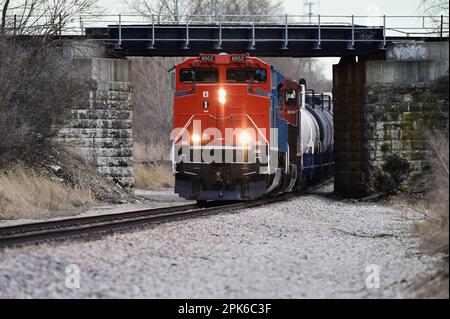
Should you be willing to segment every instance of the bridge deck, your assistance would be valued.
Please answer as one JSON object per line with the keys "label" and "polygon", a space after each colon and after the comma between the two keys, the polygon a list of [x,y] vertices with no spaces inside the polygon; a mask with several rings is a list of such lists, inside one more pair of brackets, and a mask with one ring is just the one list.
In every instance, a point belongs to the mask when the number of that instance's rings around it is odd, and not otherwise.
{"label": "bridge deck", "polygon": [[[381,53],[390,41],[420,41],[447,40],[449,33],[449,16],[406,16],[306,15],[226,15],[208,14],[204,15],[130,14],[107,15],[101,14],[76,15],[66,22],[55,25],[51,15],[31,16],[26,25],[17,25],[17,18],[15,14],[4,16],[4,33],[13,36],[42,36],[41,31],[46,30],[59,37],[80,37],[107,42],[113,47],[116,53],[126,56],[191,56],[206,52],[236,52],[262,56],[314,57],[358,55],[369,55]],[[47,26],[55,26],[49,31]]]}
{"label": "bridge deck", "polygon": [[102,28],[86,28],[86,36],[93,39],[111,41],[117,46],[119,52],[128,56],[191,56],[206,52],[236,52],[249,53],[260,56],[318,57],[329,56],[362,55],[373,54],[384,48],[388,40],[385,36],[383,27],[373,27],[338,25],[327,26],[271,25],[258,26],[239,24],[229,24],[225,26],[200,24],[196,25],[130,25],[122,26],[114,25]]}

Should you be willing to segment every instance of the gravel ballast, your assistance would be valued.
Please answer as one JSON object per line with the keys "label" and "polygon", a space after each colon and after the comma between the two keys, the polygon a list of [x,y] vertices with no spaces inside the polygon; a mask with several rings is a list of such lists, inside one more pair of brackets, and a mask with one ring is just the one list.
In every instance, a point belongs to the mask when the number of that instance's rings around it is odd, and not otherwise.
{"label": "gravel ballast", "polygon": [[[441,256],[430,257],[420,253],[418,240],[411,231],[411,223],[420,218],[420,214],[401,211],[375,203],[357,203],[329,198],[325,193],[315,193],[272,205],[230,213],[160,224],[131,232],[112,235],[97,240],[69,241],[0,250],[0,298],[62,298],[69,297],[92,298],[339,298],[414,298],[413,286],[417,280],[431,275]],[[79,289],[75,279],[79,268]]]}

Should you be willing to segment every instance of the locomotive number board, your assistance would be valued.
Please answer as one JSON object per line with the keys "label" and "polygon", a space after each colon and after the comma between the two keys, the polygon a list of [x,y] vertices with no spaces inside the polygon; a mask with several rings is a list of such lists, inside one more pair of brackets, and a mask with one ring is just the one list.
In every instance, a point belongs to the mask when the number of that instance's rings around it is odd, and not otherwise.
{"label": "locomotive number board", "polygon": [[201,55],[200,57],[200,61],[203,62],[214,62],[215,58],[213,55]]}
{"label": "locomotive number board", "polygon": [[234,63],[245,62],[245,56],[243,55],[233,55],[231,58],[231,62]]}

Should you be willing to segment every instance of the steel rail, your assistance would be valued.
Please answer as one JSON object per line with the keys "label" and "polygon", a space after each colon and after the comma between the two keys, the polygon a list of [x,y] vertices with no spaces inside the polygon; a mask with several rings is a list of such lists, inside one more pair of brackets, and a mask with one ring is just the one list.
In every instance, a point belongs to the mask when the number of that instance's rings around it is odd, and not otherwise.
{"label": "steel rail", "polygon": [[[241,202],[222,205],[217,202],[212,202],[208,207],[200,208],[194,204],[173,206],[151,209],[145,209],[120,213],[62,219],[42,222],[30,223],[10,226],[0,227],[0,248],[19,246],[30,244],[34,244],[51,241],[100,236],[110,233],[127,230],[139,227],[171,221],[197,217],[255,207],[287,200],[295,197],[296,193],[286,193],[251,202]],[[301,194],[309,193],[317,189],[330,182],[329,180],[308,188],[301,192]]]}
{"label": "steel rail", "polygon": [[176,211],[185,211],[197,208],[196,204],[192,204],[188,205],[182,205],[165,207],[159,208],[128,211],[120,213],[116,213],[90,216],[67,218],[40,222],[36,222],[16,225],[3,227],[0,227],[0,238],[3,238],[4,236],[17,235],[25,233],[31,233],[37,231],[58,229],[59,228],[70,227],[78,225],[86,225],[117,220],[124,220],[135,217],[154,215],[161,213],[170,213]]}
{"label": "steel rail", "polygon": [[0,227],[0,247],[8,247],[52,241],[96,236],[100,236],[105,234],[153,224],[220,213],[234,210],[254,207],[288,199],[295,196],[291,193],[252,202],[243,202],[217,206],[213,203],[211,207],[199,208],[195,205],[183,205],[115,214],[111,214],[67,219],[35,223],[4,227]]}

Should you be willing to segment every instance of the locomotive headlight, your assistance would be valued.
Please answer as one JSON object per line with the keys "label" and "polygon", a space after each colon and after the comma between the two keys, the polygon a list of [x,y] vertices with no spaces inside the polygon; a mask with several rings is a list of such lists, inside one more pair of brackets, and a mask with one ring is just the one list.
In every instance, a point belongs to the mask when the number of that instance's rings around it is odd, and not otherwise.
{"label": "locomotive headlight", "polygon": [[218,102],[221,104],[225,104],[226,102],[226,90],[222,88],[221,87],[218,91]]}
{"label": "locomotive headlight", "polygon": [[240,141],[241,144],[244,145],[248,145],[250,141],[250,135],[246,132],[242,132],[244,133],[241,133],[239,137]]}
{"label": "locomotive headlight", "polygon": [[196,144],[200,143],[201,139],[199,135],[195,134],[193,134],[191,138],[192,142],[195,144]]}

